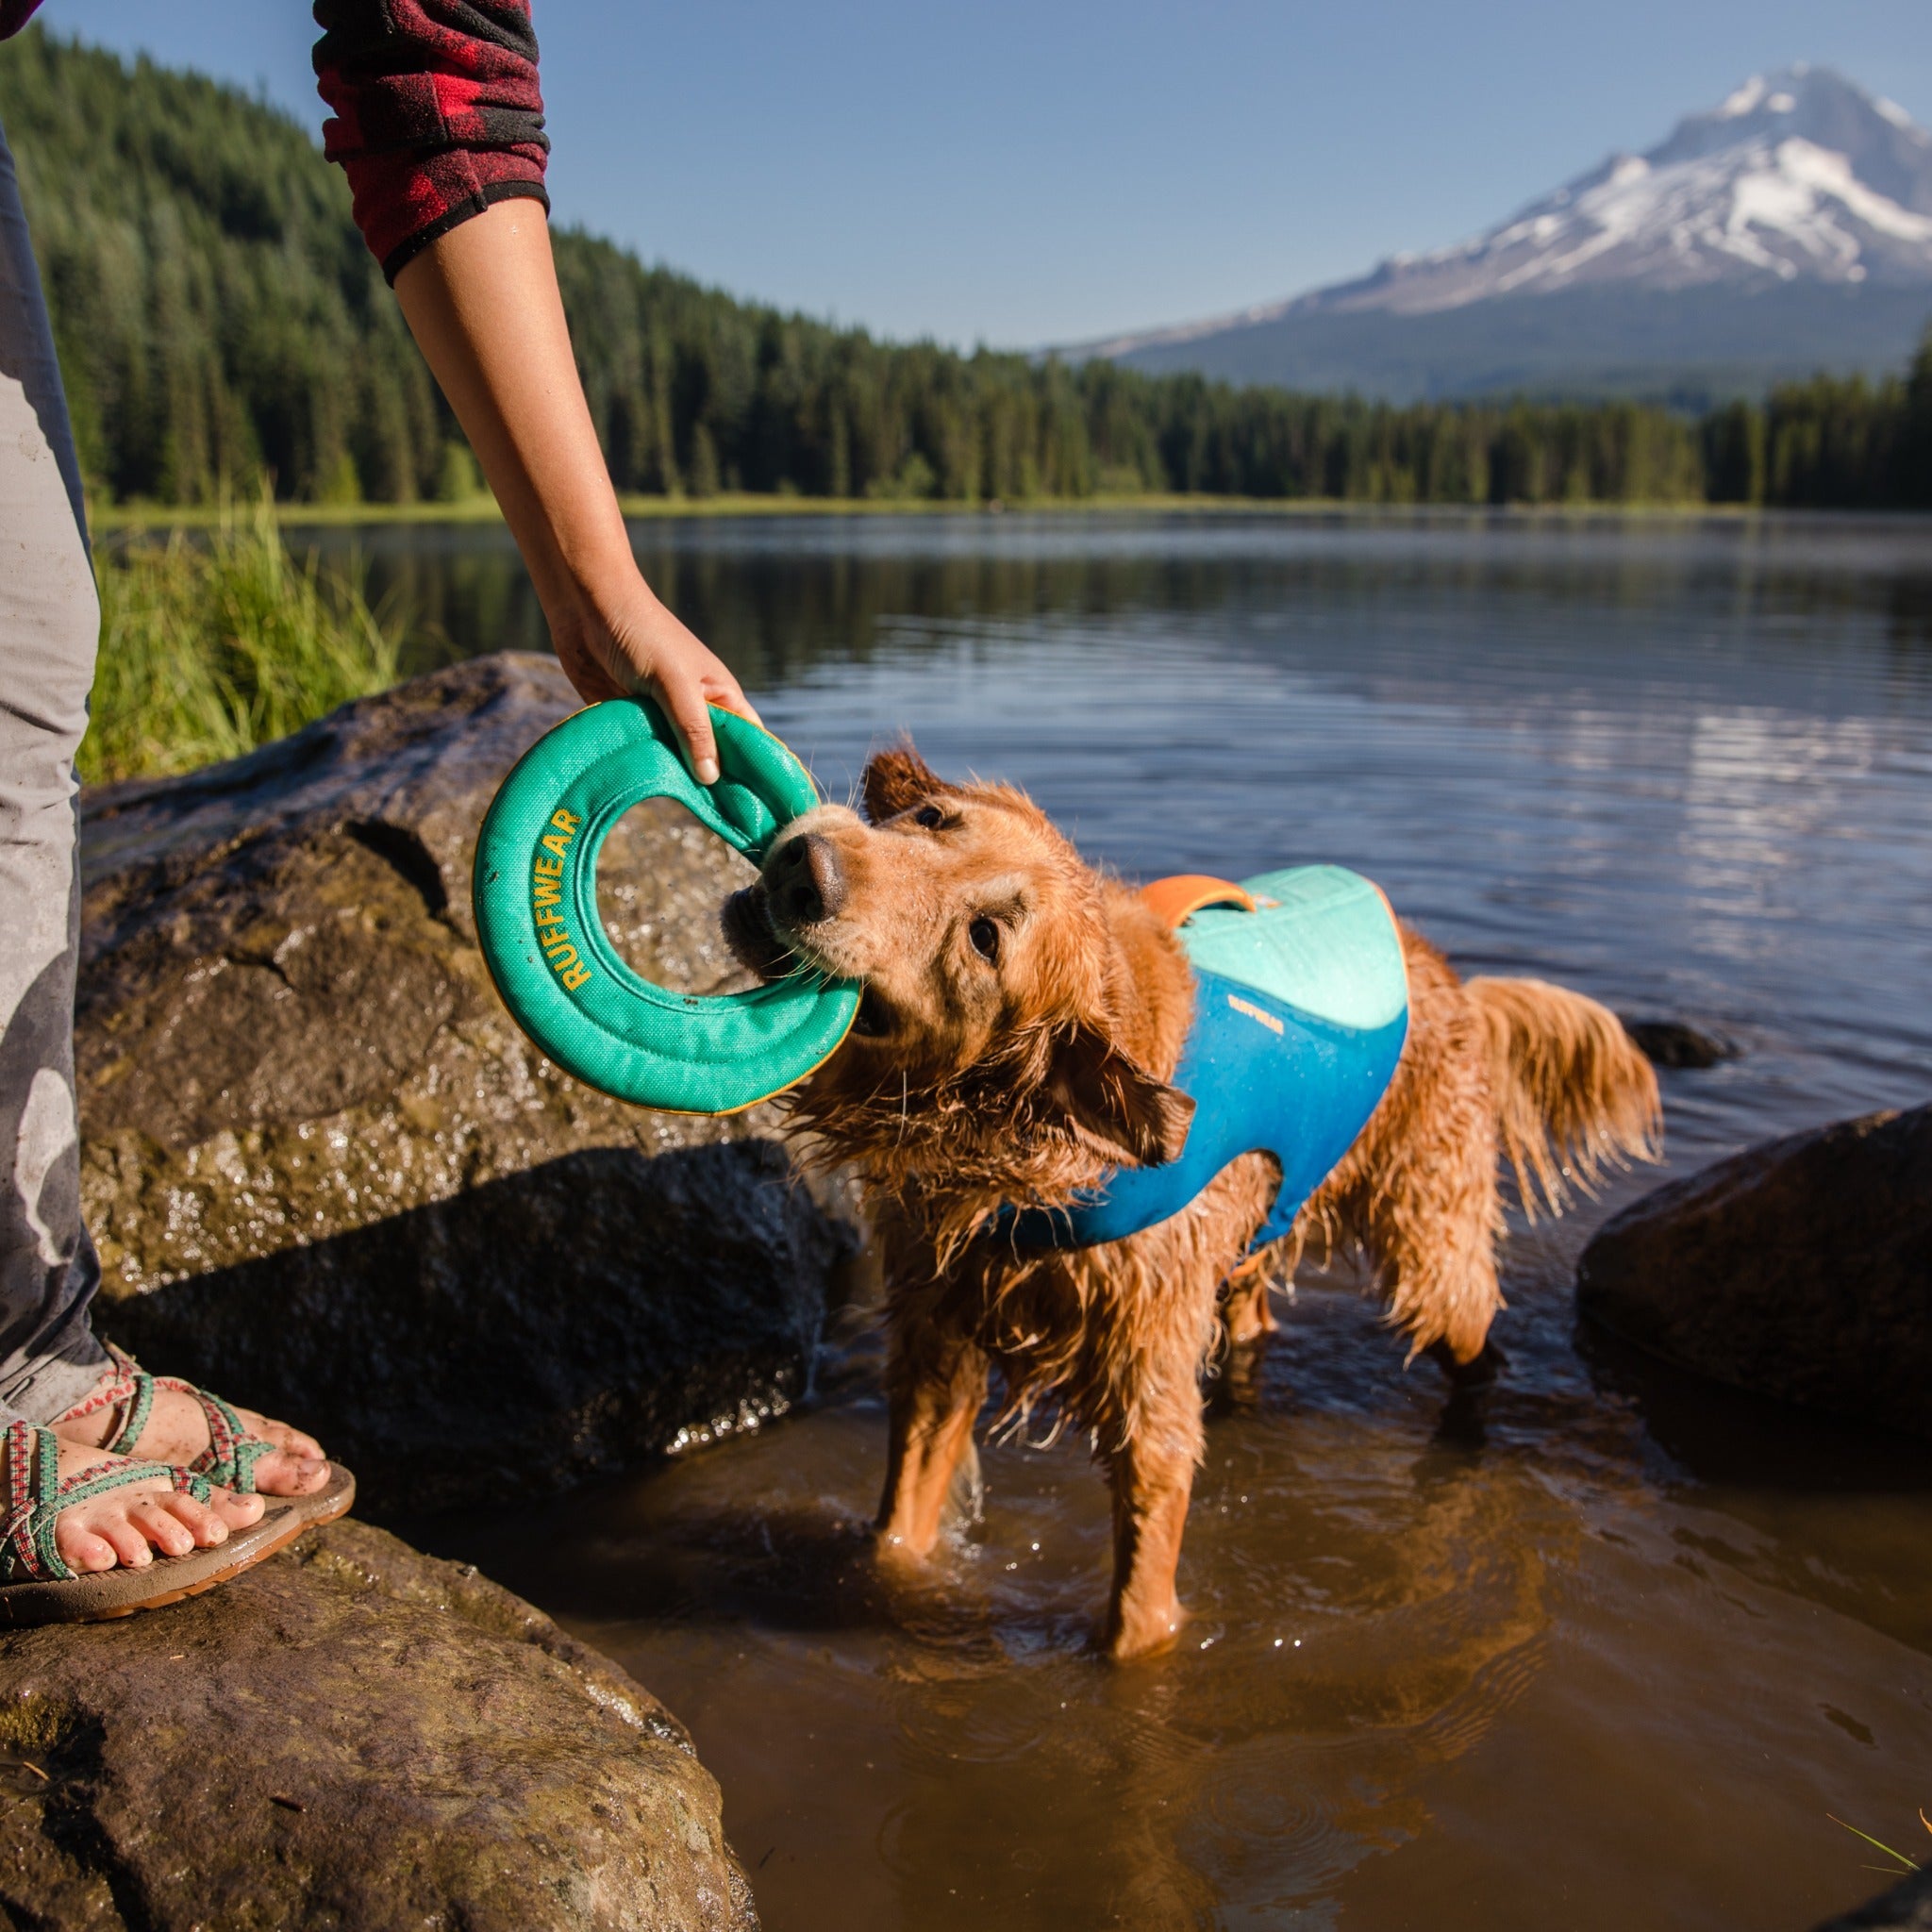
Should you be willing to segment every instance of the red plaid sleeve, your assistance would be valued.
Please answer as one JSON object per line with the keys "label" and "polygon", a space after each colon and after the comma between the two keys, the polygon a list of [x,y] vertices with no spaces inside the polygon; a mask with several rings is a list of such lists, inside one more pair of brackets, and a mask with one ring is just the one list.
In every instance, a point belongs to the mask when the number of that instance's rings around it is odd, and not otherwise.
{"label": "red plaid sleeve", "polygon": [[355,219],[389,279],[431,242],[499,200],[524,195],[549,206],[542,182],[548,150],[538,75],[538,50],[527,0],[314,0],[313,16],[324,31],[313,54],[319,91],[334,115],[324,127],[325,154],[343,166],[351,187]]}

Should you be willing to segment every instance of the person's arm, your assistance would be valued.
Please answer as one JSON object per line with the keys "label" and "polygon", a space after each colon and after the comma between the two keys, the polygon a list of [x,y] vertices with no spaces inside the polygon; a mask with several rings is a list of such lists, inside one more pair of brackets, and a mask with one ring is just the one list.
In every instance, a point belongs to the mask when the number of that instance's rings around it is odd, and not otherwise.
{"label": "person's arm", "polygon": [[345,168],[359,228],[396,291],[408,322],[470,440],[532,574],[564,671],[588,700],[648,690],[683,730],[701,782],[718,775],[707,700],[756,717],[730,671],[654,596],[636,566],[575,365],[550,251],[543,178],[547,149],[528,0],[315,0],[318,88],[335,115],[325,126],[325,152]]}
{"label": "person's arm", "polygon": [[557,283],[544,213],[530,200],[511,198],[447,231],[410,259],[396,275],[395,290],[407,320],[465,431],[531,572],[563,668],[587,700],[649,689],[686,734],[697,777],[708,785],[718,774],[707,701],[755,717],[731,672],[653,594],[638,569],[581,388]]}

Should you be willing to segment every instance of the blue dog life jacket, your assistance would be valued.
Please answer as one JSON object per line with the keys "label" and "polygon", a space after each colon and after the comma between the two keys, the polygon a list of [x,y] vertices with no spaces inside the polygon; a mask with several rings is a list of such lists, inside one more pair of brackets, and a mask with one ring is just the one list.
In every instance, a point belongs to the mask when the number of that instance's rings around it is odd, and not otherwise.
{"label": "blue dog life jacket", "polygon": [[[1181,1156],[1160,1166],[1115,1170],[1067,1208],[1026,1208],[1002,1218],[1011,1239],[1022,1247],[1082,1248],[1125,1239],[1183,1210],[1235,1158],[1257,1150],[1273,1156],[1282,1175],[1274,1201],[1252,1245],[1257,1248],[1287,1234],[1302,1206],[1348,1151],[1380,1101],[1395,1070],[1408,1029],[1408,991],[1400,936],[1388,902],[1372,882],[1341,868],[1310,865],[1262,874],[1231,889],[1208,880],[1160,881],[1145,893],[1158,908],[1169,886],[1208,888],[1189,906],[1171,905],[1195,979],[1195,1013],[1173,1083],[1197,1106]],[[1252,902],[1250,906],[1200,903],[1208,898]]]}

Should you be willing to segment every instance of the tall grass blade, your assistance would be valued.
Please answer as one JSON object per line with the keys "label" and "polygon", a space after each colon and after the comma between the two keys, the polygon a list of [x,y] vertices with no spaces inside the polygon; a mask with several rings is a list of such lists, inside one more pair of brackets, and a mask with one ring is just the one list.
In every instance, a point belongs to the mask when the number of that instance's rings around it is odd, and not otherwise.
{"label": "tall grass blade", "polygon": [[226,505],[204,544],[176,533],[166,541],[139,540],[96,560],[102,621],[91,724],[76,763],[85,782],[175,773],[243,753],[291,731],[342,703],[385,689],[397,678],[404,626],[395,610],[372,610],[356,581],[323,567],[313,554],[299,561],[287,551],[266,496],[244,509]]}
{"label": "tall grass blade", "polygon": [[1920,1868],[1917,1863],[1899,1852],[1855,1826],[1850,1824],[1832,1814],[1826,1813],[1828,1819],[1897,1862],[1898,1867],[1907,1872],[1917,1872]]}

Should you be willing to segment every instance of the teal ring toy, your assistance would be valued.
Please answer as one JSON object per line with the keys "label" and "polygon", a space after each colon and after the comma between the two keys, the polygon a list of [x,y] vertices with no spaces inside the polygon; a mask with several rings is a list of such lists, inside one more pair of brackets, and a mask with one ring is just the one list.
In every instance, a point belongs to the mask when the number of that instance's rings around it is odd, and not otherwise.
{"label": "teal ring toy", "polygon": [[733,1113],[777,1094],[808,1075],[841,1045],[858,1009],[858,987],[804,974],[746,991],[709,996],[679,993],[641,979],[613,948],[596,908],[597,856],[610,829],[627,809],[647,798],[674,798],[716,835],[758,863],[785,825],[820,801],[810,775],[779,740],[734,713],[711,708],[722,776],[708,789],[691,777],[676,733],[654,701],[634,697],[595,704],[562,721],[525,753],[500,786],[482,823],[473,876],[473,899],[483,957],[504,1003],[536,1046],[573,1077],[612,1095],[655,1109],[695,1114]]}

